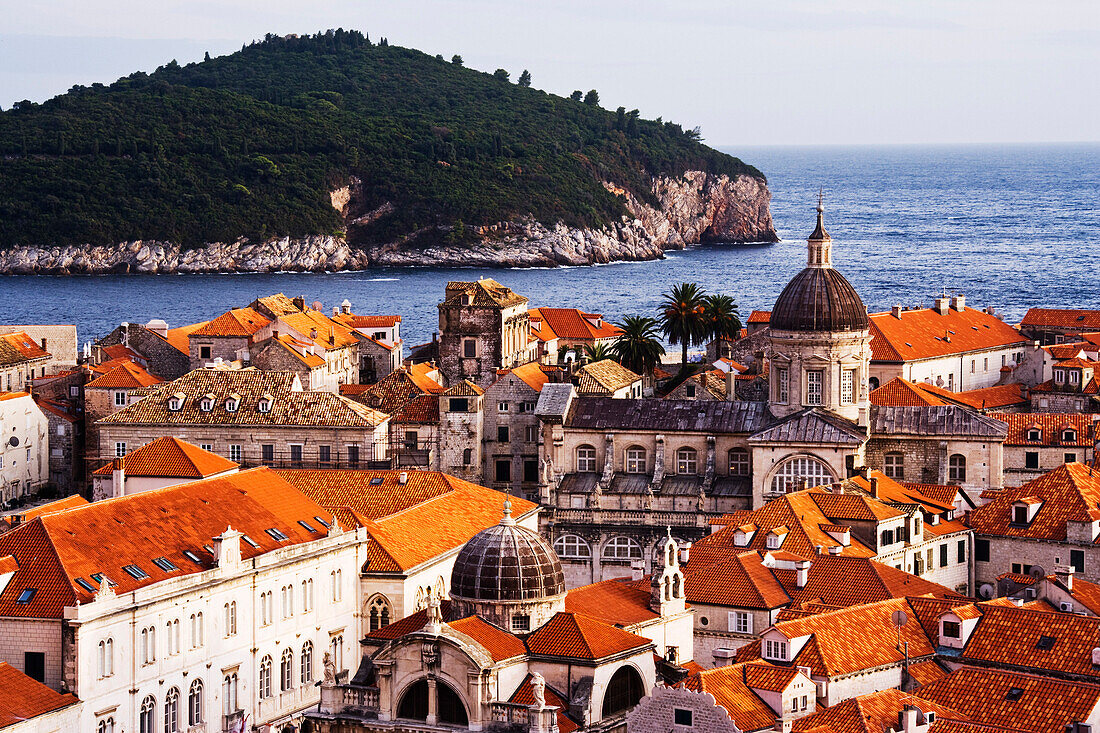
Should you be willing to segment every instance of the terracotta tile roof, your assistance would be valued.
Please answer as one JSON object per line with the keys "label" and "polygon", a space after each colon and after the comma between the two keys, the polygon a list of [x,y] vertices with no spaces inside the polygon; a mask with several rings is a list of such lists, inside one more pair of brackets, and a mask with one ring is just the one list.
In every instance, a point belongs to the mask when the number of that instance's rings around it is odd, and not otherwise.
{"label": "terracotta tile roof", "polygon": [[691,675],[685,681],[685,688],[698,692],[706,692],[712,695],[718,705],[722,706],[739,729],[745,731],[756,731],[771,728],[776,721],[776,714],[745,682],[745,669],[748,665],[740,663],[706,670]]}
{"label": "terracotta tile roof", "polygon": [[[158,438],[128,453],[123,460],[126,476],[153,477],[203,478],[237,468],[238,464],[194,445],[171,436]],[[113,462],[94,471],[93,475],[110,476],[113,471]]]}
{"label": "terracotta tile roof", "polygon": [[475,616],[471,616],[448,623],[451,628],[473,639],[488,651],[494,662],[501,661],[524,655],[527,651],[523,641],[512,634]]}
{"label": "terracotta tile roof", "polygon": [[660,617],[649,608],[650,595],[648,587],[642,588],[634,584],[624,582],[620,579],[613,579],[579,587],[568,591],[565,602],[565,610],[572,612],[583,613],[605,623],[622,626],[645,622]]}
{"label": "terracotta tile roof", "polygon": [[400,367],[373,385],[367,386],[354,396],[355,400],[372,408],[390,414],[395,414],[410,402],[420,396],[441,394],[444,390],[441,385],[425,376],[416,374],[410,369]]}
{"label": "terracotta tile roof", "polygon": [[23,512],[18,514],[21,522],[26,522],[40,516],[59,511],[62,511],[76,507],[84,506],[89,503],[84,497],[78,494],[73,495],[31,508]]}
{"label": "terracotta tile roof", "polygon": [[939,397],[947,403],[955,403],[978,410],[994,409],[1028,404],[1028,398],[1025,394],[1024,387],[1016,382],[987,388],[954,392],[932,385],[920,385],[921,389]]}
{"label": "terracotta tile roof", "polygon": [[399,315],[361,315],[340,313],[340,314],[333,316],[333,320],[352,328],[359,329],[388,329],[402,322],[402,317]]}
{"label": "terracotta tile roof", "polygon": [[869,393],[870,404],[885,406],[937,406],[949,404],[924,388],[926,385],[916,384],[900,377],[896,377]]}
{"label": "terracotta tile roof", "polygon": [[741,608],[774,609],[788,605],[792,599],[772,570],[763,564],[763,558],[758,551],[741,552],[704,564],[697,564],[693,547],[691,559],[684,567],[685,596],[689,602]]}
{"label": "terracotta tile roof", "polygon": [[1022,346],[1029,343],[1019,332],[993,315],[971,308],[960,311],[951,308],[942,316],[936,309],[927,308],[902,311],[898,318],[889,312],[870,315],[872,361],[900,362],[936,358],[949,355],[1018,344]]}
{"label": "terracotta tile roof", "polygon": [[282,293],[278,293],[272,295],[259,298],[249,305],[255,309],[276,316],[299,312],[301,311],[291,298]]}
{"label": "terracotta tile roof", "polygon": [[837,494],[822,490],[811,494],[813,500],[819,507],[824,515],[831,519],[876,520],[881,520],[904,516],[904,512],[872,497],[849,494]]}
{"label": "terracotta tile roof", "polygon": [[484,390],[480,387],[466,379],[464,379],[441,393],[447,396],[480,396],[484,394]]}
{"label": "terracotta tile roof", "polygon": [[0,334],[0,366],[4,367],[17,365],[30,361],[48,358],[50,354],[40,347],[38,343],[24,332],[14,332],[6,334]]}
{"label": "terracotta tile roof", "polygon": [[746,323],[753,324],[761,323],[766,324],[770,323],[771,311],[769,310],[753,310],[750,314]]}
{"label": "terracotta tile roof", "polygon": [[[383,642],[399,638],[408,634],[421,630],[427,623],[427,610],[421,609],[401,619],[366,634],[364,638],[379,642]],[[451,600],[444,599],[441,603],[441,614],[445,620],[451,617],[452,609]]]}
{"label": "terracotta tile roof", "polygon": [[[1063,465],[1017,488],[1007,488],[993,496],[987,503],[971,511],[969,517],[970,525],[978,535],[1021,537],[1065,542],[1066,538],[1066,521],[1094,521],[1100,518],[1100,473],[1091,476],[1089,467],[1079,462]],[[1012,506],[1015,501],[1036,497],[1043,502],[1031,522],[1025,526],[1012,524]]]}
{"label": "terracotta tile roof", "polygon": [[[1009,430],[1005,446],[1059,446],[1092,448],[1096,439],[1096,423],[1091,415],[1082,414],[1036,413],[996,413],[991,416],[1008,424]],[[1062,434],[1065,429],[1072,429],[1076,434],[1076,440],[1068,443],[1062,442]],[[1037,441],[1028,441],[1028,432],[1033,429],[1039,429],[1042,437]]]}
{"label": "terracotta tile roof", "polygon": [[956,485],[944,484],[931,484],[915,482],[901,482],[904,487],[914,492],[918,495],[925,497],[936,503],[946,506],[953,506],[956,499],[960,493],[960,487]]}
{"label": "terracotta tile roof", "polygon": [[852,698],[820,710],[814,714],[794,720],[791,729],[797,733],[804,733],[818,727],[826,727],[835,733],[882,733],[899,727],[898,714],[909,706],[917,707],[922,713],[934,712],[938,718],[965,718],[962,714],[944,706],[896,689],[888,689]]}
{"label": "terracotta tile roof", "polygon": [[928,660],[907,667],[909,674],[918,685],[924,685],[929,684],[945,677],[949,673],[939,663],[934,660]]}
{"label": "terracotta tile roof", "polygon": [[[0,616],[60,618],[65,607],[92,601],[94,594],[75,582],[78,577],[98,588],[92,573],[102,573],[117,585],[114,590],[121,595],[171,577],[204,571],[214,567],[214,558],[202,548],[229,526],[249,536],[258,547],[241,542],[242,557],[245,561],[277,548],[311,541],[326,535],[328,530],[315,519],[318,515],[331,523],[331,514],[269,469],[261,468],[225,476],[148,491],[42,515],[0,536],[0,555],[14,555],[21,567],[0,596]],[[152,563],[154,559],[164,557],[180,570],[167,572]],[[38,589],[29,602],[20,604],[17,598],[26,588]],[[122,568],[131,564],[140,568],[146,577],[136,578]],[[289,538],[279,542],[265,532],[274,527]],[[197,563],[184,554],[187,550],[200,559]],[[315,530],[310,532],[298,522],[305,521]]]}
{"label": "terracotta tile roof", "polygon": [[0,401],[4,401],[9,400],[16,399],[24,397],[29,397],[31,396],[29,392],[21,391],[16,391],[14,392],[0,392]]}
{"label": "terracotta tile roof", "polygon": [[151,386],[162,383],[162,380],[156,377],[137,364],[129,362],[123,362],[101,376],[90,381],[85,385],[85,389],[133,389]]}
{"label": "terracotta tile roof", "polygon": [[[278,372],[249,369],[237,370],[197,369],[176,380],[154,387],[143,399],[103,419],[101,423],[119,424],[186,425],[276,425],[375,428],[388,418],[385,414],[338,395],[327,392],[294,390],[296,375],[292,372]],[[213,409],[208,412],[202,410],[200,404],[202,396],[213,393],[216,397]],[[270,412],[260,412],[257,407],[264,394],[274,396]],[[169,400],[179,392],[185,396],[181,410],[169,410]],[[225,409],[226,399],[233,394],[239,395],[240,401],[237,411],[229,412]]]}
{"label": "terracotta tile roof", "polygon": [[1050,354],[1053,359],[1060,360],[1081,356],[1084,352],[1082,347],[1086,345],[1084,341],[1071,344],[1057,344],[1041,347]]}
{"label": "terracotta tile roof", "polygon": [[805,587],[797,588],[795,570],[774,570],[775,574],[796,604],[814,601],[837,608],[911,596],[929,596],[941,598],[964,598],[949,588],[868,558],[824,554],[812,557]]}
{"label": "terracotta tile roof", "polygon": [[238,337],[245,338],[250,337],[272,322],[253,308],[240,308],[230,310],[191,332],[190,336],[207,337]]}
{"label": "terracotta tile roof", "polygon": [[747,684],[754,690],[763,690],[773,692],[782,692],[799,676],[800,672],[797,668],[776,666],[769,664],[748,664],[744,666]]}
{"label": "terracotta tile roof", "polygon": [[641,379],[641,377],[618,363],[610,359],[600,361],[587,364],[579,369],[576,375],[577,394],[582,395],[609,395],[623,388],[628,387]]}
{"label": "terracotta tile roof", "polygon": [[1030,308],[1021,322],[1021,326],[1046,326],[1071,329],[1079,329],[1083,331],[1095,331],[1100,329],[1100,310],[1076,309],[1060,309]]}
{"label": "terracotta tile roof", "polygon": [[615,627],[580,613],[572,612],[558,612],[546,623],[526,638],[528,648],[532,654],[588,660],[596,660],[631,651],[640,651],[652,646],[652,642],[648,639]]}
{"label": "terracotta tile roof", "polygon": [[201,329],[211,322],[204,321],[198,323],[167,330],[167,334],[164,338],[172,347],[184,354],[189,354],[189,338],[190,334]]}
{"label": "terracotta tile roof", "polygon": [[543,386],[551,381],[551,374],[561,371],[556,367],[552,367],[535,362],[531,362],[509,370],[499,370],[497,379],[494,384],[510,374],[515,376],[535,391],[540,392]]}
{"label": "terracotta tile roof", "polygon": [[616,338],[622,331],[611,322],[603,320],[602,314],[588,313],[572,308],[544,308],[529,309],[528,314],[533,326],[537,322],[541,322],[539,340],[549,340],[541,335],[547,327],[554,337],[575,341]]}
{"label": "terracotta tile roof", "polygon": [[408,402],[393,414],[392,423],[396,425],[438,425],[440,420],[439,411],[439,395],[421,395]]}
{"label": "terracotta tile roof", "polygon": [[1096,362],[1089,360],[1076,357],[1072,358],[1062,359],[1056,362],[1054,366],[1069,368],[1074,368],[1093,369],[1100,365]]}
{"label": "terracotta tile roof", "polygon": [[[877,497],[880,501],[897,504],[920,504],[928,513],[939,514],[954,508],[954,494],[959,491],[957,486],[948,487],[953,491],[947,501],[946,492],[934,491],[935,496],[921,490],[917,484],[902,484],[888,477],[880,471],[870,470],[866,479],[860,474],[841,482],[844,490],[853,490],[871,496],[873,491],[877,491]],[[873,489],[871,479],[876,479]]]}
{"label": "terracotta tile roof", "polygon": [[33,399],[40,409],[72,423],[78,422],[81,418],[77,413],[77,407],[70,403],[50,399],[34,394]]}
{"label": "terracotta tile roof", "polygon": [[[1062,385],[1055,385],[1052,380],[1048,380],[1031,388],[1031,392],[1064,392],[1068,390]],[[1100,393],[1100,380],[1094,377],[1079,394],[1092,395]]]}
{"label": "terracotta tile roof", "polygon": [[[577,723],[567,716],[565,712],[570,709],[567,697],[553,689],[550,685],[546,685],[544,692],[545,701],[548,706],[558,707],[557,716],[558,733],[572,733],[580,727]],[[524,705],[534,705],[534,694],[530,684],[532,675],[528,674],[520,684],[509,700],[509,702]]]}
{"label": "terracotta tile roof", "polygon": [[0,728],[4,728],[80,702],[74,695],[59,693],[19,671],[5,662],[0,662],[0,690],[4,690],[0,697]]}
{"label": "terracotta tile roof", "polygon": [[146,358],[136,351],[123,344],[113,344],[102,347],[101,351],[107,357],[106,361],[124,360],[137,363],[147,363]]}
{"label": "terracotta tile roof", "polygon": [[[291,313],[279,316],[276,328],[286,325],[298,333],[298,337],[302,339],[308,339],[327,350],[344,348],[357,344],[358,340],[354,334],[354,330],[337,322],[318,311],[308,309],[302,312]],[[310,334],[315,330],[315,337]]]}
{"label": "terracotta tile roof", "polygon": [[1043,670],[1048,672],[1084,676],[1100,681],[1100,674],[1092,664],[1092,650],[1100,645],[1100,618],[1066,613],[1055,613],[1012,606],[1003,607],[983,603],[977,605],[981,613],[981,619],[967,641],[961,658],[966,662],[1004,667],[1026,668],[1026,671]]}
{"label": "terracotta tile roof", "polygon": [[[373,538],[368,550],[378,554],[370,556],[369,571],[374,572],[403,572],[439,556],[458,549],[479,532],[500,522],[504,499],[511,498],[514,516],[521,517],[537,510],[537,505],[442,473],[425,471],[317,470],[290,469],[277,472],[319,505],[334,510],[344,508],[354,512]],[[409,477],[404,485],[398,481],[403,472]],[[433,532],[425,533],[424,527],[433,527]]]}
{"label": "terracotta tile roof", "polygon": [[325,359],[321,356],[315,353],[309,353],[310,343],[301,341],[287,334],[282,334],[276,339],[271,339],[271,343],[278,345],[312,369],[323,367],[326,363]]}
{"label": "terracotta tile roof", "polygon": [[[898,630],[890,617],[897,610],[911,611],[906,598],[897,598],[875,603],[865,604],[777,623],[773,627],[789,639],[807,636],[811,637],[797,654],[793,662],[795,666],[808,666],[815,675],[831,677],[904,662],[906,657],[904,647],[898,647]],[[900,628],[901,642],[908,642],[908,659],[917,659],[935,654],[935,648],[913,612],[907,614],[907,623]],[[760,658],[760,644],[750,644],[738,650],[738,661],[749,661]]]}
{"label": "terracotta tile roof", "polygon": [[1100,699],[1100,685],[1061,681],[1047,677],[963,666],[941,679],[921,687],[919,693],[922,698],[950,707],[980,723],[998,726],[1010,721],[1015,728],[1033,733],[1063,733],[1067,722],[1092,719]]}
{"label": "terracotta tile roof", "polygon": [[472,306],[493,306],[503,308],[527,303],[529,299],[516,293],[491,278],[483,278],[473,282],[463,281],[449,281],[446,287],[444,303],[450,305],[462,305],[462,297],[469,294],[472,298]]}
{"label": "terracotta tile roof", "polygon": [[406,368],[410,378],[417,387],[425,392],[442,391],[443,385],[438,381],[439,373],[438,368],[429,363],[415,363]]}
{"label": "terracotta tile roof", "polygon": [[[1079,577],[1074,577],[1072,584],[1072,590],[1070,592],[1075,602],[1082,605],[1094,614],[1100,615],[1100,585],[1083,579]],[[1061,582],[1057,580],[1056,576],[1048,576],[1047,581],[1056,583],[1060,586],[1064,587]]]}

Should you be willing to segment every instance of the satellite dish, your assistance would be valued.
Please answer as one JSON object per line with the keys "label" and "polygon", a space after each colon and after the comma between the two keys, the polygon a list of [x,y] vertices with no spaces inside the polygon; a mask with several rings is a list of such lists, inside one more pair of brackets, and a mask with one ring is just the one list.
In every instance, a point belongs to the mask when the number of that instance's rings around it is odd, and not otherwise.
{"label": "satellite dish", "polygon": [[311,305],[312,309],[319,312],[323,310],[323,305],[321,301],[313,301]]}
{"label": "satellite dish", "polygon": [[14,436],[11,436],[8,441],[9,445],[13,447],[17,447],[19,445],[19,441],[18,437]]}
{"label": "satellite dish", "polygon": [[894,625],[899,628],[905,626],[908,621],[908,615],[901,609],[894,611],[891,615],[891,620]]}
{"label": "satellite dish", "polygon": [[994,597],[995,590],[993,585],[987,583],[980,586],[979,590],[979,594],[982,598],[986,599],[990,599]]}
{"label": "satellite dish", "polygon": [[1047,574],[1044,568],[1038,565],[1033,565],[1028,572],[1028,573],[1032,578],[1039,579],[1045,578]]}

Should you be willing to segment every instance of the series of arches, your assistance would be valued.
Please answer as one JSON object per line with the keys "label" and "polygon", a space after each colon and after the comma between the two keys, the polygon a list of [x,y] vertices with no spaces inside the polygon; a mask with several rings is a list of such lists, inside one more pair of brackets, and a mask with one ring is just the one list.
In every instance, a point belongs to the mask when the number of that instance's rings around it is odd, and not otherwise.
{"label": "series of arches", "polygon": [[[204,723],[205,690],[202,678],[197,678],[189,685],[186,703],[186,727],[196,726]],[[162,711],[163,728],[163,733],[178,733],[181,729],[181,694],[178,687],[171,687],[165,695]],[[147,695],[142,701],[139,711],[139,733],[154,733],[158,732],[157,719],[157,702],[154,695]]]}
{"label": "series of arches", "polygon": [[[617,535],[612,537],[604,543],[600,553],[601,560],[608,561],[641,560],[645,554],[643,547],[636,539],[623,535]],[[559,558],[567,560],[590,560],[593,554],[592,545],[585,539],[577,534],[566,533],[559,536],[554,540],[553,548]],[[659,543],[654,549],[654,558],[658,559],[663,550],[663,545]],[[682,540],[674,538],[677,544],[682,544]]]}

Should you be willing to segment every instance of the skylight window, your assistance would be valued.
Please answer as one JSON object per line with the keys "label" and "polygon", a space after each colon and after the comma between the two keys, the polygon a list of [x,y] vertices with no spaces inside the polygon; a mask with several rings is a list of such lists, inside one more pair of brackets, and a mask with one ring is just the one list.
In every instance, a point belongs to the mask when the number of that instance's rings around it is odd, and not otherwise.
{"label": "skylight window", "polygon": [[132,577],[139,580],[147,579],[149,576],[146,572],[136,565],[131,564],[123,567],[123,570]]}
{"label": "skylight window", "polygon": [[200,565],[202,561],[200,559],[195,553],[189,550],[184,550],[183,555],[193,562]]}
{"label": "skylight window", "polygon": [[203,545],[203,549],[208,553],[212,555],[214,554],[213,548],[211,545],[207,544]]}
{"label": "skylight window", "polygon": [[16,600],[17,603],[22,604],[26,604],[31,601],[37,592],[38,588],[25,588],[19,595]]}
{"label": "skylight window", "polygon": [[159,568],[167,572],[173,572],[180,570],[177,566],[167,559],[163,557],[159,557],[154,559],[152,562]]}
{"label": "skylight window", "polygon": [[268,535],[277,541],[283,541],[289,539],[287,535],[280,530],[276,528],[271,528],[264,530]]}
{"label": "skylight window", "polygon": [[298,520],[298,524],[304,528],[311,533],[316,533],[317,531],[313,526],[306,522],[302,520]]}
{"label": "skylight window", "polygon": [[374,477],[370,479],[370,485],[382,485],[384,481],[384,477]]}
{"label": "skylight window", "polygon": [[259,545],[251,538],[247,535],[242,535],[242,539],[248,544],[255,549],[259,549]]}
{"label": "skylight window", "polygon": [[104,579],[106,579],[109,586],[116,586],[116,583],[102,573],[94,573],[90,576],[96,583],[101,584]]}
{"label": "skylight window", "polygon": [[91,593],[95,593],[98,589],[86,580],[83,578],[75,578],[73,581],[83,589]]}
{"label": "skylight window", "polygon": [[331,527],[330,523],[318,516],[313,517],[323,526],[327,529]]}
{"label": "skylight window", "polygon": [[1008,690],[1005,697],[1006,701],[1018,701],[1022,696],[1023,691],[1022,688],[1014,687]]}
{"label": "skylight window", "polygon": [[1055,637],[1049,636],[1041,636],[1036,645],[1036,649],[1043,650],[1048,650],[1052,649],[1056,641]]}

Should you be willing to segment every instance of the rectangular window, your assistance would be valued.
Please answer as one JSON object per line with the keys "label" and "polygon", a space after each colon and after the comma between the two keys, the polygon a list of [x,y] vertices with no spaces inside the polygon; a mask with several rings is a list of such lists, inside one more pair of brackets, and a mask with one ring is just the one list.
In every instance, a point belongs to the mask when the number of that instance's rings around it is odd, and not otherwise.
{"label": "rectangular window", "polygon": [[957,544],[957,562],[961,564],[966,561],[966,540],[959,540]]}
{"label": "rectangular window", "polygon": [[114,393],[114,402],[115,406],[120,407],[126,406],[127,402],[127,392],[119,390]]}
{"label": "rectangular window", "polygon": [[789,399],[789,368],[781,368],[776,371],[778,371],[777,386],[777,401],[781,404],[786,404]]}
{"label": "rectangular window", "polygon": [[822,405],[823,393],[824,372],[821,370],[808,370],[806,373],[806,395],[805,404],[810,405]]}
{"label": "rectangular window", "polygon": [[766,640],[764,657],[767,659],[786,661],[787,655],[787,643],[783,641],[771,640]]}
{"label": "rectangular window", "polygon": [[498,482],[507,482],[511,481],[511,459],[498,459],[495,464],[495,480]]}
{"label": "rectangular window", "polygon": [[990,544],[988,539],[976,539],[976,561],[981,562],[990,562]]}
{"label": "rectangular window", "polygon": [[1013,524],[1022,525],[1028,524],[1028,509],[1024,506],[1013,506]]}
{"label": "rectangular window", "polygon": [[469,412],[469,399],[464,397],[460,398],[451,398],[449,401],[449,410],[452,412]]}
{"label": "rectangular window", "polygon": [[45,682],[45,652],[29,652],[24,652],[24,673],[29,677],[43,683]]}
{"label": "rectangular window", "polygon": [[241,463],[241,445],[237,444],[233,444],[229,446],[228,456],[230,460],[237,463]]}
{"label": "rectangular window", "polygon": [[360,460],[360,447],[357,445],[350,445],[346,447],[347,455],[347,464],[349,468],[358,468]]}
{"label": "rectangular window", "polygon": [[1064,463],[1071,463],[1076,462],[1077,458],[1077,453],[1064,453]]}
{"label": "rectangular window", "polygon": [[739,633],[748,634],[752,633],[752,615],[748,612],[729,612],[728,617],[728,630],[732,632]]}
{"label": "rectangular window", "polygon": [[202,443],[204,444],[200,444],[200,448],[209,452],[213,452],[213,444],[207,443]]}
{"label": "rectangular window", "polygon": [[497,431],[497,438],[498,442],[504,443],[509,442],[509,430],[508,426],[498,426]]}
{"label": "rectangular window", "polygon": [[290,448],[291,467],[295,468],[301,468],[303,459],[303,446],[299,444],[293,444],[289,446]]}
{"label": "rectangular window", "polygon": [[498,402],[498,412],[508,413],[509,409],[509,402]]}
{"label": "rectangular window", "polygon": [[264,464],[269,466],[274,464],[274,444],[261,444],[261,459]]}
{"label": "rectangular window", "polygon": [[843,369],[841,373],[841,404],[852,404],[854,401],[854,382],[855,370],[847,369]]}
{"label": "rectangular window", "polygon": [[405,431],[405,434],[403,443],[405,450],[414,451],[418,448],[418,432],[414,430]]}
{"label": "rectangular window", "polygon": [[318,459],[320,464],[325,465],[331,463],[331,446],[327,445],[320,445],[318,448]]}
{"label": "rectangular window", "polygon": [[200,351],[200,359],[211,359],[212,347],[209,345],[201,345],[199,349]]}
{"label": "rectangular window", "polygon": [[881,531],[881,545],[885,546],[890,545],[894,543],[894,535],[893,530],[889,529]]}
{"label": "rectangular window", "polygon": [[948,546],[946,543],[939,546],[939,563],[940,567],[946,567],[948,564]]}
{"label": "rectangular window", "polygon": [[538,459],[525,459],[523,465],[523,481],[529,483],[533,483],[538,481]]}
{"label": "rectangular window", "polygon": [[524,435],[525,442],[530,443],[536,443],[538,436],[538,427],[530,424],[529,426],[525,426]]}
{"label": "rectangular window", "polygon": [[467,339],[463,341],[463,356],[467,358],[472,358],[476,357],[476,341],[472,339]]}
{"label": "rectangular window", "polygon": [[1085,558],[1083,550],[1070,550],[1070,563],[1076,573],[1084,573],[1085,569]]}
{"label": "rectangular window", "polygon": [[125,442],[115,442],[115,457],[122,457],[126,455],[127,449],[126,451],[127,445]]}
{"label": "rectangular window", "polygon": [[984,357],[986,358],[983,358],[983,371],[987,372],[989,368],[988,361],[988,357]]}
{"label": "rectangular window", "polygon": [[961,629],[959,622],[943,621],[942,624],[942,633],[944,637],[956,639],[960,638]]}
{"label": "rectangular window", "polygon": [[972,374],[976,373],[976,359],[971,359],[970,371]]}
{"label": "rectangular window", "polygon": [[680,726],[689,727],[693,727],[693,711],[689,709],[674,708],[674,724]]}
{"label": "rectangular window", "polygon": [[904,479],[904,454],[891,452],[884,455],[884,472],[887,477],[899,481]]}
{"label": "rectangular window", "polygon": [[935,566],[934,563],[934,548],[928,548],[925,553],[925,566],[927,571],[931,572]]}
{"label": "rectangular window", "polygon": [[1025,454],[1025,468],[1030,469],[1039,469],[1039,453],[1036,451],[1027,451]]}

